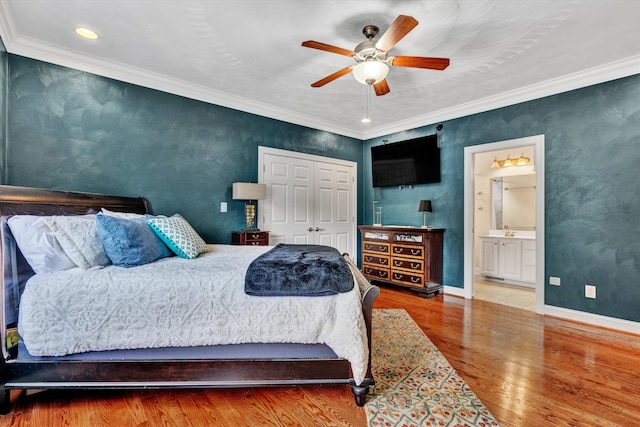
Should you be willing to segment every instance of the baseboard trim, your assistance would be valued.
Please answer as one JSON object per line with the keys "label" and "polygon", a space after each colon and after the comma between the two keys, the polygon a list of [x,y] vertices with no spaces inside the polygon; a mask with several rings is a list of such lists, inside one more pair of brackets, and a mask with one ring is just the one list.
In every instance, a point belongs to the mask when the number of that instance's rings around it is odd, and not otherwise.
{"label": "baseboard trim", "polygon": [[549,305],[544,305],[544,315],[552,316],[597,326],[634,334],[640,335],[640,322],[637,322],[621,319],[585,312]]}
{"label": "baseboard trim", "polygon": [[445,294],[456,296],[464,298],[464,288],[455,287],[447,285],[444,285],[443,288]]}

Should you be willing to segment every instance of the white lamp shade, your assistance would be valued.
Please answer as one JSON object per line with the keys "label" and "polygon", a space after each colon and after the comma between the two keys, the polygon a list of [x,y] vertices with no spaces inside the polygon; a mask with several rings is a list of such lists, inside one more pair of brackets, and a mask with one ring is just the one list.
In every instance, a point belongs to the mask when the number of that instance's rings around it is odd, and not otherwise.
{"label": "white lamp shade", "polygon": [[266,184],[250,183],[237,182],[232,184],[232,198],[235,200],[262,200],[266,199]]}
{"label": "white lamp shade", "polygon": [[358,64],[352,70],[352,74],[357,81],[363,84],[372,85],[378,83],[386,78],[389,68],[386,63],[377,61],[366,61]]}

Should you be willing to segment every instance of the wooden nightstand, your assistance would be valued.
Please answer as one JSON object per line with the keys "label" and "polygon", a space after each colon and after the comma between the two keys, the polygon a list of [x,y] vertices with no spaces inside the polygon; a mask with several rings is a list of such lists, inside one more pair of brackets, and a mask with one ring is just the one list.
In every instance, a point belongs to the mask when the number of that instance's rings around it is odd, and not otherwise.
{"label": "wooden nightstand", "polygon": [[265,246],[269,245],[269,231],[247,231],[232,231],[232,245],[246,245],[261,246]]}

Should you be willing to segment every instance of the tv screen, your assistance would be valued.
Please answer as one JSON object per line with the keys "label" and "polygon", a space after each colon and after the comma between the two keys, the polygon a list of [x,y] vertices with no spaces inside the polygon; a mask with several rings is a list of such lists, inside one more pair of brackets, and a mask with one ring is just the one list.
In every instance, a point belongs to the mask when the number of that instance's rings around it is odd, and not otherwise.
{"label": "tv screen", "polygon": [[424,137],[388,144],[371,147],[373,187],[383,187],[433,183],[440,183],[440,150],[437,135],[430,135]]}

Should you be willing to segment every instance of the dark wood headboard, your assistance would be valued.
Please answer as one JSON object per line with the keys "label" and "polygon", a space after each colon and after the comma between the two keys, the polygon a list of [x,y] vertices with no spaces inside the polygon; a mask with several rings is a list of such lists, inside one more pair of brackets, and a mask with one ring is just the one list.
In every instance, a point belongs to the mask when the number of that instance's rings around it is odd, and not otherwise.
{"label": "dark wood headboard", "polygon": [[4,185],[0,185],[0,216],[7,216],[19,214],[42,215],[68,215],[92,213],[98,213],[102,207],[110,210],[132,212],[144,214],[150,212],[147,200],[141,197],[125,197],[44,189]]}
{"label": "dark wood headboard", "polygon": [[149,206],[145,198],[111,196],[95,194],[12,186],[0,185],[0,265],[2,269],[0,276],[0,342],[2,349],[0,353],[6,358],[7,352],[4,328],[17,320],[19,295],[24,287],[26,280],[34,274],[30,267],[16,246],[6,223],[8,217],[15,215],[76,215],[98,213],[102,207],[111,211],[130,212],[144,214],[149,213]]}

